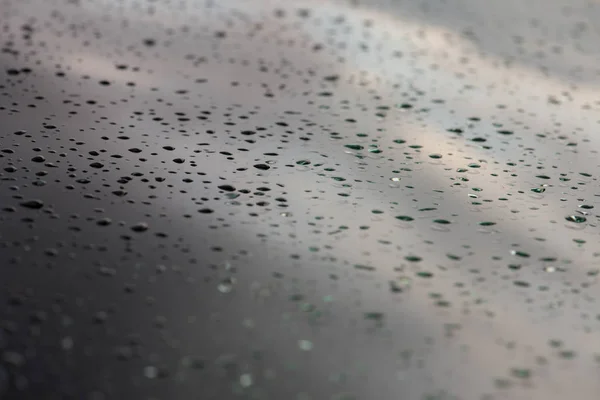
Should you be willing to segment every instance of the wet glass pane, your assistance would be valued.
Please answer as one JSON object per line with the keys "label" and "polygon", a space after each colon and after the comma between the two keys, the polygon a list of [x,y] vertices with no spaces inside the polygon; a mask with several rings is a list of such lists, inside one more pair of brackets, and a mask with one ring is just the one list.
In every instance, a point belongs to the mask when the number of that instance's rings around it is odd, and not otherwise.
{"label": "wet glass pane", "polygon": [[147,0],[0,0],[0,399],[266,399],[315,400],[600,399],[600,349],[598,187],[600,136],[600,5],[593,1],[503,1]]}

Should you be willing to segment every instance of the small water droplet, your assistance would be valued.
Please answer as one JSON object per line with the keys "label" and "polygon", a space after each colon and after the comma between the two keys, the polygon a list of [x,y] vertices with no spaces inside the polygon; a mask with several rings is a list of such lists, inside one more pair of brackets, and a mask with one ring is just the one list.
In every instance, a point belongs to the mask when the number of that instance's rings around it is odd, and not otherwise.
{"label": "small water droplet", "polygon": [[247,373],[240,375],[240,384],[243,388],[247,388],[253,385],[253,379],[251,375]]}
{"label": "small water droplet", "polygon": [[41,200],[27,200],[29,201],[24,201],[20,203],[21,206],[26,208],[33,209],[39,209],[43,208],[44,204]]}
{"label": "small water droplet", "polygon": [[587,221],[587,219],[585,217],[577,215],[570,215],[565,218],[567,221],[577,223],[582,223]]}
{"label": "small water droplet", "polygon": [[158,368],[154,366],[146,366],[144,369],[144,376],[149,379],[153,379],[157,378],[158,374]]}
{"label": "small water droplet", "polygon": [[313,348],[314,347],[312,342],[308,340],[299,340],[298,345],[301,350],[306,351],[311,351]]}
{"label": "small water droplet", "polygon": [[364,149],[364,146],[356,144],[348,144],[344,146],[352,150],[360,150]]}
{"label": "small water droplet", "polygon": [[235,278],[229,277],[222,280],[217,287],[218,291],[225,294],[230,293],[233,289],[233,287],[236,281]]}
{"label": "small water droplet", "polygon": [[141,222],[132,226],[131,229],[132,231],[140,233],[143,232],[147,231],[149,227],[147,223]]}

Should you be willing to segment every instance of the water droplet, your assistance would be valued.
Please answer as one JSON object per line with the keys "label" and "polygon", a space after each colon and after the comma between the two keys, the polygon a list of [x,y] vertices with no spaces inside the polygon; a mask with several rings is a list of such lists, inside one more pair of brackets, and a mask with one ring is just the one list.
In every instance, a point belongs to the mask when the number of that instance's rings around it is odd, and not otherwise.
{"label": "water droplet", "polygon": [[416,273],[417,276],[423,278],[431,278],[435,275],[434,274],[428,271],[421,271]]}
{"label": "water droplet", "polygon": [[224,279],[218,284],[217,288],[219,292],[226,294],[231,292],[236,281],[235,278],[229,277]]}
{"label": "water droplet", "polygon": [[135,232],[143,232],[147,231],[149,227],[147,223],[141,222],[136,224],[131,227],[131,230]]}
{"label": "water droplet", "polygon": [[313,344],[311,341],[307,340],[299,340],[298,345],[301,350],[306,351],[311,351],[313,348]]}
{"label": "water droplet", "polygon": [[587,219],[585,217],[577,215],[570,215],[565,218],[567,221],[577,223],[582,223],[587,221]]}
{"label": "water droplet", "polygon": [[158,368],[154,366],[146,366],[143,371],[144,372],[144,376],[149,379],[153,379],[157,378],[158,374]]}
{"label": "water droplet", "polygon": [[232,192],[236,190],[236,188],[234,186],[230,185],[221,185],[217,187],[220,189],[228,192]]}
{"label": "water droplet", "polygon": [[523,368],[513,368],[511,371],[511,375],[517,378],[523,379],[527,379],[531,377],[532,373],[531,370]]}
{"label": "water droplet", "polygon": [[253,385],[253,379],[251,375],[247,373],[240,375],[240,381],[239,379],[240,384],[243,388],[247,388]]}
{"label": "water droplet", "polygon": [[364,149],[364,146],[356,144],[348,144],[344,146],[352,150],[360,150]]}
{"label": "water droplet", "polygon": [[27,200],[29,201],[24,201],[20,203],[19,204],[23,207],[31,209],[39,209],[43,208],[44,204],[41,200]]}

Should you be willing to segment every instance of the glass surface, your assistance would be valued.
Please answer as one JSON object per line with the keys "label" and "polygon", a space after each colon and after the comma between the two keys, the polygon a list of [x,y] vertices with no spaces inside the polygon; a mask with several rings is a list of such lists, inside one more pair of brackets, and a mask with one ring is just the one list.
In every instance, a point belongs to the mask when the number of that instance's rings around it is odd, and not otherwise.
{"label": "glass surface", "polygon": [[0,353],[0,399],[274,399],[299,400],[600,399],[600,349],[598,187],[600,136],[600,4],[592,1],[505,0],[387,1],[180,0],[172,1],[0,0]]}

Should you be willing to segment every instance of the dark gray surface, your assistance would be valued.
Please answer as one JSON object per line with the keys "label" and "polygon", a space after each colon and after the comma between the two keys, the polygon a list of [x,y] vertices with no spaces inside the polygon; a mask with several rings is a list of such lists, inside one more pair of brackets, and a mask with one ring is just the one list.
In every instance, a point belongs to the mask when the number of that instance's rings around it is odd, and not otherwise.
{"label": "dark gray surface", "polygon": [[0,398],[73,399],[468,399],[599,399],[600,323],[597,274],[600,270],[597,221],[600,82],[600,7],[595,3],[556,1],[337,2],[315,1],[44,1],[0,0],[1,37],[0,128],[0,267]]}

